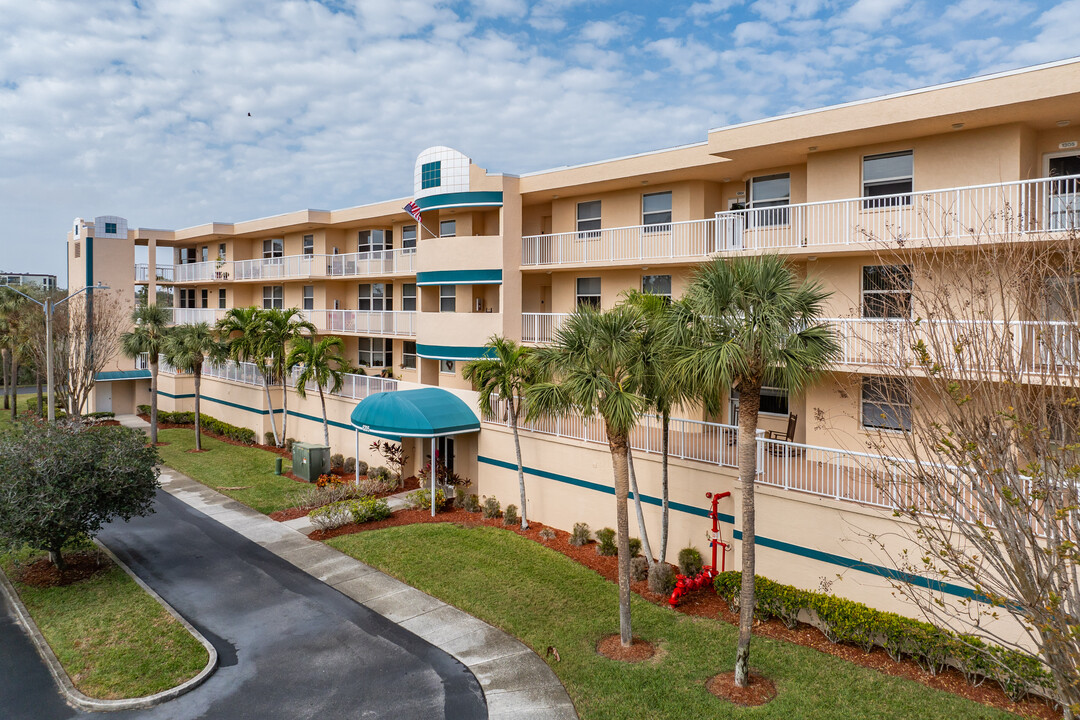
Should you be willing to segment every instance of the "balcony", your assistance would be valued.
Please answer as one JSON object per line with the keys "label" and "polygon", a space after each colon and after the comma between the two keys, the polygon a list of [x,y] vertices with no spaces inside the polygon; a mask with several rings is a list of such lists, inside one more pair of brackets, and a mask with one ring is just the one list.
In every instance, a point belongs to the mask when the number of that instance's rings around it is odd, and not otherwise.
{"label": "balcony", "polygon": [[335,333],[345,333],[365,335],[383,335],[407,337],[416,337],[416,311],[371,311],[349,310],[304,310],[303,314],[305,318],[314,324],[320,332]]}
{"label": "balcony", "polygon": [[301,279],[364,276],[410,275],[415,273],[415,248],[332,255],[304,255],[234,261],[232,265],[235,280]]}
{"label": "balcony", "polygon": [[173,266],[174,282],[180,283],[187,282],[208,282],[216,280],[226,280],[230,278],[228,263],[222,263],[208,262],[187,263]]}
{"label": "balcony", "polygon": [[224,316],[227,311],[226,309],[196,308],[171,308],[172,316],[172,325],[178,325],[204,323],[213,325]]}
{"label": "balcony", "polygon": [[1028,238],[1035,233],[1080,229],[1080,175],[880,196],[721,212],[714,218],[676,223],[523,237],[522,266],[576,265],[649,261],[703,260],[718,253],[797,250],[818,252],[856,247],[959,244]]}
{"label": "balcony", "polygon": [[[171,265],[157,265],[155,268],[155,281],[170,283],[174,281],[174,267]],[[135,273],[135,283],[148,283],[150,275],[150,266],[146,263],[142,263],[134,265]]]}
{"label": "balcony", "polygon": [[534,344],[545,344],[553,341],[554,335],[564,320],[568,317],[570,313],[522,313],[522,342]]}

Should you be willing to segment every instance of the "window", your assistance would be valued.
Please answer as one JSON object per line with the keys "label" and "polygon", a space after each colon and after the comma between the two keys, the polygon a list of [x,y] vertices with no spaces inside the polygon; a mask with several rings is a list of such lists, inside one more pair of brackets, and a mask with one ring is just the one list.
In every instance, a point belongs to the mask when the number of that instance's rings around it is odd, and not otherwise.
{"label": "window", "polygon": [[178,307],[183,308],[195,308],[195,289],[180,288],[179,303]]}
{"label": "window", "polygon": [[314,235],[304,235],[302,243],[302,255],[314,255]]}
{"label": "window", "polygon": [[670,300],[671,298],[671,275],[643,275],[641,288],[643,293],[648,293],[665,297]]}
{"label": "window", "polygon": [[393,310],[392,304],[392,285],[383,283],[367,283],[358,285],[358,309],[362,311],[386,311]]}
{"label": "window", "polygon": [[200,249],[200,262],[209,262],[209,246],[202,246]]}
{"label": "window", "polygon": [[672,220],[672,192],[667,192],[646,194],[642,196],[642,223],[645,227],[646,232],[653,232],[670,231],[670,224]]}
{"label": "window", "polygon": [[1048,403],[1046,407],[1050,438],[1053,442],[1059,445],[1073,445],[1080,441],[1080,407],[1077,403],[1075,398],[1071,398],[1067,401],[1059,403]]}
{"label": "window", "polygon": [[392,249],[392,230],[365,230],[359,231],[358,240],[358,252],[373,252]]}
{"label": "window", "polygon": [[[789,411],[788,392],[780,388],[762,386],[760,393],[760,400],[759,413],[782,415],[788,415]],[[737,409],[740,396],[738,390],[732,389],[730,394],[731,400],[731,423],[737,423]]]}
{"label": "window", "polygon": [[863,208],[877,208],[911,204],[911,194],[913,190],[913,151],[898,152],[867,156],[863,158]]}
{"label": "window", "polygon": [[314,285],[305,285],[303,288],[303,299],[302,308],[305,310],[314,310]]}
{"label": "window", "polygon": [[789,221],[790,185],[790,175],[786,173],[752,178],[750,185],[750,208],[756,211],[749,214],[748,218],[752,226],[764,226],[787,225]]}
{"label": "window", "polygon": [[436,439],[436,459],[444,465],[447,469],[452,471],[454,469],[455,443],[453,437],[442,436]]}
{"label": "window", "polygon": [[1080,227],[1080,183],[1075,176],[1080,174],[1080,155],[1067,155],[1047,158],[1048,175],[1052,178],[1062,178],[1051,182],[1048,189],[1049,212],[1048,225],[1049,230],[1070,230]]}
{"label": "window", "polygon": [[863,266],[862,289],[862,318],[905,318],[911,316],[911,294],[912,282],[910,266]]}
{"label": "window", "polygon": [[861,402],[862,406],[862,427],[874,429],[907,430],[911,429],[911,413],[909,392],[904,382],[900,378],[877,377],[863,377],[862,382]]}
{"label": "window", "polygon": [[421,189],[426,189],[441,186],[441,161],[426,163],[421,166]]}
{"label": "window", "polygon": [[577,305],[587,304],[599,310],[601,302],[601,279],[598,277],[587,277],[585,278],[577,278],[576,283],[576,301]]}
{"label": "window", "polygon": [[456,374],[456,365],[455,361],[451,360],[440,360],[440,373],[445,374]]}
{"label": "window", "polygon": [[218,259],[222,260],[226,260],[226,243],[220,243],[218,250]]}
{"label": "window", "polygon": [[579,239],[595,238],[600,236],[599,230],[601,229],[601,201],[597,200],[593,201],[581,202],[577,204],[577,228]]}
{"label": "window", "polygon": [[441,285],[439,290],[440,300],[440,312],[456,312],[456,285]]}
{"label": "window", "polygon": [[105,222],[105,234],[117,234],[117,223],[113,223]]}
{"label": "window", "polygon": [[220,288],[218,294],[218,307],[221,309],[225,309],[227,306],[226,288]]}
{"label": "window", "polygon": [[406,249],[413,249],[416,247],[417,235],[417,225],[409,225],[402,228],[402,247]]}
{"label": "window", "polygon": [[263,309],[283,309],[283,286],[263,286]]}
{"label": "window", "polygon": [[209,308],[208,301],[208,289],[201,289],[201,308]]}
{"label": "window", "polygon": [[407,283],[402,285],[402,310],[407,311],[416,311],[417,307],[417,287],[415,283]]}
{"label": "window", "polygon": [[456,237],[456,220],[444,220],[440,222],[440,237]]}
{"label": "window", "polygon": [[392,367],[393,363],[392,350],[392,340],[380,338],[363,337],[359,339],[359,364],[368,367]]}
{"label": "window", "polygon": [[263,241],[263,259],[281,258],[283,255],[283,239],[269,239]]}
{"label": "window", "polygon": [[416,341],[404,341],[403,345],[402,364],[404,368],[415,369],[417,361],[416,348]]}

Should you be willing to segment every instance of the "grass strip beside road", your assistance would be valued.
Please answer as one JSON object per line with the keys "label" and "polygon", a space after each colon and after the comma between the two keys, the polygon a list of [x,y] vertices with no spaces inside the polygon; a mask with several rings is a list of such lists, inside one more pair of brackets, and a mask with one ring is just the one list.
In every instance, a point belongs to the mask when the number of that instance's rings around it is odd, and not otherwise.
{"label": "grass strip beside road", "polygon": [[0,566],[12,581],[23,603],[76,687],[91,698],[118,699],[145,697],[177,686],[198,674],[208,662],[208,653],[200,642],[122,569],[105,558],[108,567],[88,578],[65,586],[37,588],[19,582],[16,561],[27,563],[44,556],[26,551],[0,555]]}
{"label": "grass strip beside road", "polygon": [[[274,473],[275,462],[279,455],[259,448],[233,445],[202,434],[202,445],[205,452],[193,454],[195,444],[194,429],[173,428],[159,431],[159,441],[169,443],[158,448],[163,462],[199,482],[265,514],[292,507],[295,494],[308,486]],[[291,472],[291,461],[284,459],[283,473]]]}
{"label": "grass strip beside road", "polygon": [[334,538],[326,543],[512,634],[544,657],[547,646],[555,646],[562,662],[547,660],[569,692],[583,720],[626,718],[681,719],[691,717],[872,720],[894,719],[988,720],[1015,716],[907,680],[886,675],[798,645],[755,637],[750,665],[775,682],[779,696],[766,706],[752,709],[735,706],[708,693],[704,686],[709,676],[733,669],[737,629],[720,621],[685,616],[633,596],[633,633],[660,646],[656,659],[628,665],[599,655],[594,648],[601,636],[618,631],[617,586],[565,556],[510,532],[484,526],[468,528],[450,524],[420,524],[387,528]]}

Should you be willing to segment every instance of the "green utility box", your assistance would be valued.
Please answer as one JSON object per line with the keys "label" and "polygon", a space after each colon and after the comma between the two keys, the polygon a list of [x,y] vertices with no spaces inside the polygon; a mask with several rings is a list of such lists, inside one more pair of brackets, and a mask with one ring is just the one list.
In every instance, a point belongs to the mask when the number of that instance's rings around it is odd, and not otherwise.
{"label": "green utility box", "polygon": [[328,473],[330,469],[330,448],[326,446],[308,443],[294,442],[292,448],[293,458],[292,472],[298,477],[309,482],[315,482],[320,475]]}

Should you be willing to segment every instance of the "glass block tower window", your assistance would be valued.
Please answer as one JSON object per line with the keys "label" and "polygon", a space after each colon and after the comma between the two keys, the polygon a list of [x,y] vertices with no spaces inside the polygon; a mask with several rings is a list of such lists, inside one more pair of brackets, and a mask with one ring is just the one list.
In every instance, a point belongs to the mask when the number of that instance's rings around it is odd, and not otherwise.
{"label": "glass block tower window", "polygon": [[430,162],[423,164],[421,170],[421,185],[422,189],[437,187],[441,185],[441,161]]}

